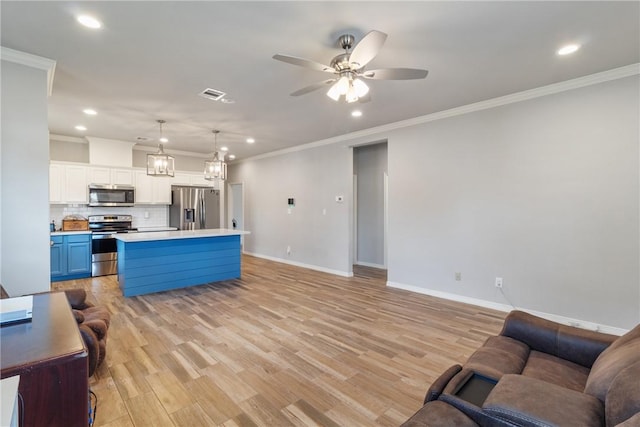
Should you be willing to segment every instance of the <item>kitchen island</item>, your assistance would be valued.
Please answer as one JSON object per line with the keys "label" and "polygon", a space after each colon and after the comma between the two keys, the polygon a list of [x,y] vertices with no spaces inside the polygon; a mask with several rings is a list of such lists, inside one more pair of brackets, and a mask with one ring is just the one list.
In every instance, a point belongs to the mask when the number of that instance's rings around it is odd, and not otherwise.
{"label": "kitchen island", "polygon": [[140,295],[231,279],[239,278],[241,273],[241,236],[250,232],[240,230],[222,229],[206,229],[202,230],[188,230],[128,233],[116,234],[118,258],[118,279],[121,290],[125,297]]}

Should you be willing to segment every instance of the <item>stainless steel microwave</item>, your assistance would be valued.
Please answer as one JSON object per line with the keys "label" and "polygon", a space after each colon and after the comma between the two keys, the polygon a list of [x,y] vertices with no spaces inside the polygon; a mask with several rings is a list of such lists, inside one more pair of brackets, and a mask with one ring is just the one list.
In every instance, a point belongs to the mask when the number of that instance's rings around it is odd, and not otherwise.
{"label": "stainless steel microwave", "polygon": [[119,207],[134,206],[135,200],[135,187],[128,185],[107,185],[89,184],[89,206],[96,207]]}

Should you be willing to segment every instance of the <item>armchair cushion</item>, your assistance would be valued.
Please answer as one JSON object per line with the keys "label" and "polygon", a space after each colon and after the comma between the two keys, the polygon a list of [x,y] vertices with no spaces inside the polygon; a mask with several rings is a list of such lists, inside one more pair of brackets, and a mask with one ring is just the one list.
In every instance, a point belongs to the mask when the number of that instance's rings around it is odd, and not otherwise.
{"label": "armchair cushion", "polygon": [[564,426],[599,427],[604,424],[604,404],[595,397],[536,379],[523,376],[509,374],[503,376],[488,396],[483,405],[483,410],[498,419],[521,426],[531,427],[552,426],[560,427]]}
{"label": "armchair cushion", "polygon": [[581,365],[556,357],[536,351],[532,351],[527,362],[525,369],[523,370],[522,375],[534,378],[577,391],[583,392],[589,373],[589,369]]}
{"label": "armchair cushion", "polygon": [[476,427],[479,425],[461,412],[444,402],[440,401],[431,401],[426,404],[408,420],[400,426],[403,427]]}

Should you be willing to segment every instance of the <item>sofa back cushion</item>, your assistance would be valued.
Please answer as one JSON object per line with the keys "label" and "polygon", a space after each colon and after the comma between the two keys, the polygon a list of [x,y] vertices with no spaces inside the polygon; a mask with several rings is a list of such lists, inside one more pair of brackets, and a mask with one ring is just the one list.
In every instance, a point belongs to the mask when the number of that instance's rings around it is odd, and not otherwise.
{"label": "sofa back cushion", "polygon": [[622,370],[640,361],[640,324],[626,334],[617,339],[611,346],[601,353],[594,363],[586,383],[585,392],[594,396],[604,402],[608,391],[614,380]]}

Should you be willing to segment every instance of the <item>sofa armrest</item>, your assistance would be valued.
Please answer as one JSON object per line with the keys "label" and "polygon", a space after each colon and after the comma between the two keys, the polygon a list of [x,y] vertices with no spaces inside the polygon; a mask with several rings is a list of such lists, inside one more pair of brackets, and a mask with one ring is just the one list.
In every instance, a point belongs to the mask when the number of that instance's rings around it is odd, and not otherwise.
{"label": "sofa armrest", "polygon": [[426,404],[427,402],[437,400],[440,395],[451,379],[462,370],[461,365],[454,365],[449,368],[434,381],[428,390],[425,396],[424,403]]}
{"label": "sofa armrest", "polygon": [[593,396],[533,378],[520,375],[507,374],[503,376],[487,397],[482,407],[483,412],[501,421],[527,427],[556,426],[560,427],[564,426],[599,427],[603,426],[605,412],[603,403]]}
{"label": "sofa armrest", "polygon": [[516,310],[511,312],[507,317],[500,335],[512,338],[527,344],[531,349],[549,354],[576,363],[585,367],[590,368],[599,355],[615,340],[617,336],[564,325],[532,315],[528,313]]}

